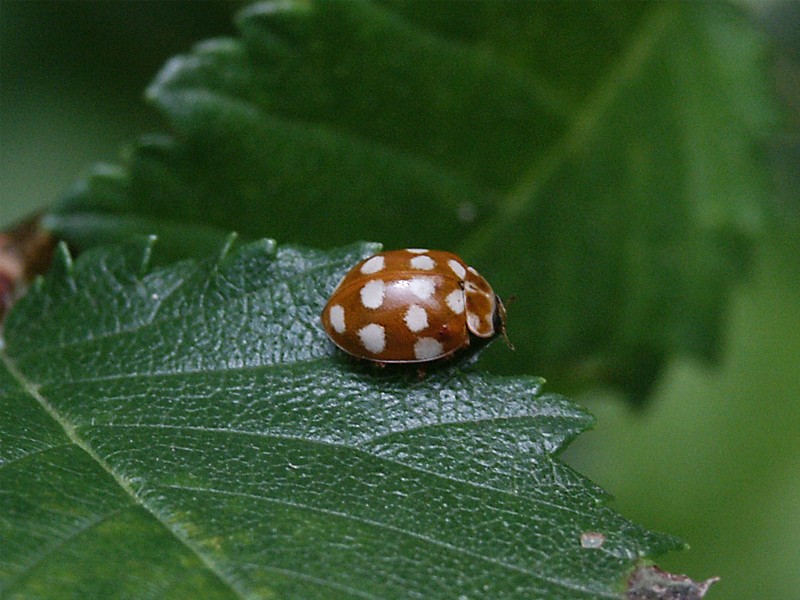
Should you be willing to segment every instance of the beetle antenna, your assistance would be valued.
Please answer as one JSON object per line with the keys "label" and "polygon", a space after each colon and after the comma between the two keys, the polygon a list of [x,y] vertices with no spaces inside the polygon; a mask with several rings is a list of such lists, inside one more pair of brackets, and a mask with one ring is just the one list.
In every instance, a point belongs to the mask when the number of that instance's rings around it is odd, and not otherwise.
{"label": "beetle antenna", "polygon": [[[496,295],[495,298],[496,298],[498,322],[500,334],[503,338],[505,343],[510,350],[516,350],[513,344],[510,340],[507,334],[506,323],[506,308],[500,297]],[[509,304],[515,300],[515,296],[509,297]]]}

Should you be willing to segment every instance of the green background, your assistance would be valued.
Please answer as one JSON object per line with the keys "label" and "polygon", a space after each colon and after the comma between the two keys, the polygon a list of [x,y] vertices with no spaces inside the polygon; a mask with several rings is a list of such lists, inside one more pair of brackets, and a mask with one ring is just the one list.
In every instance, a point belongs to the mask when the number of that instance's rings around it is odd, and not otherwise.
{"label": "green background", "polygon": [[[568,452],[567,461],[616,496],[615,507],[625,516],[645,526],[682,536],[693,549],[663,558],[661,566],[699,578],[722,576],[710,598],[794,598],[800,582],[800,375],[798,368],[800,307],[798,212],[791,173],[798,171],[788,143],[777,147],[775,204],[780,217],[790,222],[786,231],[769,235],[759,247],[751,278],[737,289],[728,320],[720,365],[711,367],[674,359],[646,409],[631,410],[616,396],[599,394],[577,398],[599,417],[596,431],[580,437]],[[140,133],[161,130],[165,126],[141,99],[143,90],[167,58],[186,49],[197,40],[234,31],[231,18],[238,4],[230,2],[176,3],[30,3],[4,0],[0,7],[2,49],[0,55],[0,226],[52,202],[97,160],[116,160],[120,147]],[[793,30],[785,17],[767,22],[778,43],[776,86],[785,86],[784,74],[799,50],[785,34]],[[770,9],[792,15],[790,5]]]}

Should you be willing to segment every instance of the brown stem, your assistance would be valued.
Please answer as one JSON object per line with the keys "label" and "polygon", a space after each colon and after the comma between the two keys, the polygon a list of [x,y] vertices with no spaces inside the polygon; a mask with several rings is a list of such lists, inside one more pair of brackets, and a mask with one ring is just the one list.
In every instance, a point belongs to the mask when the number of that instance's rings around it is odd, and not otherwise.
{"label": "brown stem", "polygon": [[50,265],[57,240],[48,232],[41,227],[41,213],[36,215],[0,233],[0,320],[2,320],[12,305],[23,293],[27,287],[37,276],[45,273]]}

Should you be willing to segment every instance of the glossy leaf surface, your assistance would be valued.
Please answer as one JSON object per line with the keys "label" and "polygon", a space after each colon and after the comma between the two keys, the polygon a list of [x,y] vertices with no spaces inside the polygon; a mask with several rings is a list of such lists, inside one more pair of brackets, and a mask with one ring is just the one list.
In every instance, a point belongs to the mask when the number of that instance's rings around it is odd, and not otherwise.
{"label": "glossy leaf surface", "polygon": [[[645,531],[606,507],[603,492],[560,462],[554,455],[591,423],[590,416],[560,396],[540,394],[540,379],[481,374],[465,358],[434,368],[421,380],[415,369],[383,369],[347,360],[324,336],[318,317],[327,295],[350,265],[377,248],[373,245],[353,246],[325,253],[259,242],[225,249],[216,259],[152,269],[150,242],[90,251],[75,262],[62,250],[53,272],[17,305],[6,322],[0,366],[0,596],[14,598],[459,598],[616,598],[636,559],[681,546],[675,539]],[[580,535],[588,531],[606,535],[601,548],[582,548]]]}

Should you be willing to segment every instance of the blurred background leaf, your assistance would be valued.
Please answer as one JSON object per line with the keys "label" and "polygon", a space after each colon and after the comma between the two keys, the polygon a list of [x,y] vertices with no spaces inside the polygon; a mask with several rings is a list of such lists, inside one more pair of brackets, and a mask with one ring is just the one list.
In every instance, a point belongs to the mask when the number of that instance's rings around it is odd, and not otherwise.
{"label": "blurred background leaf", "polygon": [[150,87],[147,96],[167,118],[176,134],[141,139],[121,168],[102,167],[46,218],[45,225],[79,249],[141,233],[155,233],[175,255],[202,255],[230,229],[252,238],[267,234],[283,241],[329,246],[356,239],[379,240],[388,247],[419,246],[454,250],[487,275],[501,294],[516,294],[509,330],[519,350],[512,355],[494,353],[487,365],[500,372],[525,372],[531,366],[566,385],[607,384],[621,387],[634,401],[643,402],[669,356],[679,352],[714,359],[730,291],[748,261],[752,239],[765,220],[765,171],[754,157],[754,141],[774,123],[763,72],[764,42],[738,12],[725,5],[517,3],[441,3],[283,2],[252,5],[236,19],[242,36],[202,42],[191,54],[172,59]]}
{"label": "blurred background leaf", "polygon": [[93,162],[115,158],[121,145],[130,142],[137,134],[160,126],[152,110],[142,102],[142,92],[169,56],[208,36],[234,32],[232,16],[239,4],[228,0],[205,0],[200,6],[192,0],[112,2],[80,2],[5,0],[0,4],[0,173],[0,226],[22,218],[33,209],[52,205]]}
{"label": "blurred background leaf", "polygon": [[[422,158],[447,176],[437,179],[412,160],[397,161],[421,177],[403,183],[436,182],[443,204],[424,206],[424,215],[448,210],[450,231],[436,231],[432,246],[448,239],[506,295],[515,293],[511,333],[521,350],[510,357],[502,347],[490,350],[493,369],[546,375],[556,390],[578,389],[567,382],[622,383],[632,393],[646,394],[664,364],[668,369],[654,396],[661,406],[644,420],[653,428],[645,431],[635,416],[598,404],[598,410],[618,412],[584,448],[594,479],[637,485],[641,459],[661,457],[653,473],[697,492],[671,511],[659,511],[658,527],[681,534],[704,553],[686,553],[675,560],[695,575],[722,574],[718,597],[742,597],[741,589],[781,599],[797,582],[790,523],[800,521],[786,501],[798,487],[798,470],[779,467],[799,454],[790,443],[773,448],[786,460],[774,461],[772,440],[795,438],[797,382],[780,357],[800,355],[800,343],[791,328],[775,328],[771,315],[789,313],[800,301],[796,288],[784,284],[798,277],[793,236],[776,236],[756,253],[754,280],[733,296],[733,320],[726,320],[730,286],[753,255],[751,243],[762,224],[767,198],[790,216],[797,216],[797,143],[787,137],[775,155],[784,165],[779,196],[771,196],[754,141],[772,134],[757,127],[773,110],[758,84],[767,72],[762,34],[737,11],[725,3],[661,8],[638,4],[543,5],[541,16],[525,31],[516,15],[502,18],[469,4],[471,15],[455,19],[419,4],[396,3],[380,9],[394,29],[418,34],[424,51],[413,56],[478,57],[472,66],[498,65],[523,78],[535,73],[536,107],[546,126],[534,134],[534,141],[562,140],[563,163],[532,163],[531,156],[548,155],[548,148],[532,148],[511,131],[509,140],[527,150],[503,166],[488,155],[484,171],[475,142],[451,157],[446,146],[425,146],[422,141],[441,132],[435,127],[407,140],[397,133],[379,149],[402,147],[406,159]],[[5,0],[2,5],[2,196],[0,221],[14,217],[13,203],[27,196],[32,204],[43,205],[93,158],[109,158],[118,143],[144,127],[146,115],[135,97],[168,56],[209,35],[232,34],[229,5],[203,3],[181,13],[166,3],[103,4],[24,3]],[[274,214],[255,219],[251,203],[238,214],[244,233],[320,238],[356,229],[351,200],[365,195],[360,175],[345,199],[328,199],[343,210],[318,227],[308,222],[283,233]],[[260,54],[275,53],[277,65],[317,56],[304,67],[303,76],[321,75],[338,54],[303,46],[294,23],[281,14],[266,19],[280,34]],[[321,148],[342,126],[322,120],[329,94],[318,94],[315,107],[267,104],[274,98],[244,98],[287,124],[313,129]],[[172,139],[156,136],[126,155],[123,169],[111,168],[104,177],[111,195],[130,202],[125,176],[139,164],[155,164],[181,147]],[[544,164],[537,203],[513,202],[513,168],[530,169],[532,164]],[[390,130],[397,107],[359,104],[331,112],[359,134],[371,125],[351,121],[354,114],[375,115]],[[759,505],[721,492],[712,509],[703,490],[720,465]],[[725,427],[707,426],[701,434],[674,425],[714,400],[729,419]],[[390,212],[376,216],[363,237],[390,242],[410,229],[409,222]],[[722,371],[713,373],[671,356],[675,350],[711,357],[728,346]],[[754,523],[753,509],[764,513],[757,566],[742,539],[742,523]],[[772,11],[786,44],[796,37],[797,11],[789,3]],[[198,226],[190,238],[200,245],[212,243],[220,231],[198,211],[188,211]],[[792,77],[793,54],[780,55],[779,83],[787,98],[798,98]],[[702,448],[728,448],[732,433],[754,430],[735,452],[693,453],[689,438]],[[724,382],[760,380],[767,371],[775,387],[770,395]],[[340,68],[318,83],[327,92],[359,73]],[[584,126],[569,127],[594,98],[605,108]],[[650,488],[630,498],[639,515],[653,515]],[[313,182],[291,180],[259,184],[288,189],[315,192]],[[147,227],[173,228],[188,237],[184,216],[173,222],[147,221]],[[74,240],[85,239],[92,220],[72,221]],[[518,240],[513,228],[484,233],[505,219],[525,229]],[[597,291],[574,298],[575,280],[593,283]],[[226,44],[204,46],[197,54],[224,55]],[[101,210],[97,232],[117,237]],[[266,80],[263,89],[296,92],[290,85]],[[619,82],[618,95],[604,96],[602,82]],[[464,137],[465,122],[452,120],[452,138]],[[468,97],[479,97],[486,80],[496,85],[498,75],[489,74]],[[428,235],[440,223],[424,223],[410,235]],[[48,124],[59,117],[66,118],[63,138]],[[573,327],[576,334],[553,343],[553,334]],[[463,71],[443,71],[440,78],[449,85]],[[685,449],[687,461],[671,463],[676,447]],[[378,151],[365,158],[370,166],[387,156]],[[484,107],[462,106],[474,115],[493,105],[490,98]],[[511,112],[508,119],[524,124],[529,115]],[[716,393],[702,398],[696,391],[704,383]],[[399,87],[394,92],[413,102],[412,90]],[[638,227],[640,221],[663,224],[663,230]],[[549,262],[521,261],[551,252]],[[312,174],[329,163],[308,162]],[[61,210],[62,225],[67,232],[69,210]],[[570,217],[568,223],[555,222],[561,210]],[[487,199],[459,194],[488,191]],[[662,35],[647,38],[648,24]],[[788,416],[773,424],[770,414]],[[36,41],[48,49],[37,56]],[[612,457],[597,449],[616,448]],[[147,217],[139,205],[132,215]],[[736,459],[746,448],[749,460]]]}
{"label": "blurred background leaf", "polygon": [[658,563],[674,572],[687,572],[697,576],[720,575],[722,579],[708,595],[709,599],[756,600],[764,598],[792,600],[800,583],[800,546],[796,543],[800,532],[800,386],[797,358],[800,354],[800,278],[798,272],[800,229],[777,235],[759,249],[753,277],[748,286],[736,291],[725,338],[726,358],[721,368],[711,370],[685,360],[674,360],[654,396],[651,410],[636,416],[608,398],[596,398],[590,404],[598,419],[596,431],[580,437],[568,452],[568,461],[615,493],[616,504],[624,514],[657,529],[662,528],[683,537],[692,548],[689,552],[673,553]]}

